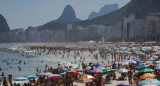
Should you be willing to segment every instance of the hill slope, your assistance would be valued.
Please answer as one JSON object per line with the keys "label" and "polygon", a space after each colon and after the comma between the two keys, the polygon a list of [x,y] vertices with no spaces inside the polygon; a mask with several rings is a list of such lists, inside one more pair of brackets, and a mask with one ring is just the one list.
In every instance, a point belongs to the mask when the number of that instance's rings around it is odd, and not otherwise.
{"label": "hill slope", "polygon": [[76,19],[76,14],[73,8],[71,7],[73,6],[67,5],[64,9],[61,16],[56,20],[51,21],[54,22],[56,22],[68,24],[66,23],[73,23],[81,20],[77,18]]}
{"label": "hill slope", "polygon": [[115,24],[119,21],[121,21],[122,17],[123,17],[127,16],[131,14],[135,14],[135,15],[137,19],[144,19],[148,13],[151,13],[160,12],[160,4],[159,6],[160,0],[131,0],[128,4],[118,10],[115,11],[110,13],[111,14],[109,14],[102,16],[99,17],[91,20],[87,20],[76,23],[79,25],[88,26],[86,25],[96,24],[111,25]]}
{"label": "hill slope", "polygon": [[10,29],[5,18],[0,14],[0,33],[5,32],[11,31],[10,30]]}
{"label": "hill slope", "polygon": [[89,15],[88,19],[92,19],[97,17],[100,16],[107,14],[118,9],[119,5],[117,4],[109,4],[111,5],[106,5],[99,10],[101,11],[97,12],[99,13],[93,12]]}

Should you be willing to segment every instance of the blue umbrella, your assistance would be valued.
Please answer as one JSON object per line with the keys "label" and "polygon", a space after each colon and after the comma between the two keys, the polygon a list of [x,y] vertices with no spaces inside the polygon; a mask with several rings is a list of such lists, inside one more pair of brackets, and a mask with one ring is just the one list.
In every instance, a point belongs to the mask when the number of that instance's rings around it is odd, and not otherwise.
{"label": "blue umbrella", "polygon": [[154,59],[158,59],[158,56],[154,56]]}
{"label": "blue umbrella", "polygon": [[92,66],[98,66],[102,64],[97,63],[93,63]]}
{"label": "blue umbrella", "polygon": [[133,57],[132,60],[137,61],[142,60],[139,58]]}
{"label": "blue umbrella", "polygon": [[151,84],[160,85],[160,82],[158,80],[154,79],[147,79],[145,80],[144,80],[138,83],[138,86],[143,86],[144,85]]}
{"label": "blue umbrella", "polygon": [[139,65],[134,68],[137,69],[142,65]]}
{"label": "blue umbrella", "polygon": [[154,61],[156,59],[151,58],[146,60],[150,61]]}
{"label": "blue umbrella", "polygon": [[156,64],[155,66],[158,66],[156,67],[160,66],[160,64]]}
{"label": "blue umbrella", "polygon": [[27,75],[28,80],[35,79],[38,77],[31,75],[29,75],[28,77]]}
{"label": "blue umbrella", "polygon": [[66,72],[64,72],[59,74],[62,76],[66,75]]}
{"label": "blue umbrella", "polygon": [[25,77],[18,77],[13,79],[15,81],[27,81],[29,79]]}

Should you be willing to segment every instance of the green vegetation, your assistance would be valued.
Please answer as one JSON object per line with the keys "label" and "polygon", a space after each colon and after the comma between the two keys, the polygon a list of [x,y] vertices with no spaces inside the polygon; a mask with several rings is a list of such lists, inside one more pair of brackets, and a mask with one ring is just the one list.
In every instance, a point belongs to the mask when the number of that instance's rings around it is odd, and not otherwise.
{"label": "green vegetation", "polygon": [[130,15],[131,14],[135,14],[136,18],[139,19],[143,19],[150,13],[160,12],[160,4],[159,6],[160,0],[131,0],[131,2],[130,2],[126,5],[118,10],[115,11],[107,15],[101,16],[91,20],[82,21],[77,23],[79,25],[87,26],[88,25],[96,24],[109,25],[113,25],[117,23],[119,20],[120,22],[122,18]]}

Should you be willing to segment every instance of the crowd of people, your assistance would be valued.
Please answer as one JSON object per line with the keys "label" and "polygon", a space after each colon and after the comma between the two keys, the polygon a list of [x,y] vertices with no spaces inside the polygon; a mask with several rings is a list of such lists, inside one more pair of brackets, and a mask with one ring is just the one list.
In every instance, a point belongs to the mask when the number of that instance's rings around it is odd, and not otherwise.
{"label": "crowd of people", "polygon": [[[62,59],[65,58],[64,54],[67,54],[66,58],[72,57],[71,56],[70,52],[74,52],[73,57],[75,60],[75,62],[71,62],[71,64],[76,64],[78,63],[79,65],[76,69],[71,66],[64,65],[62,66],[59,62],[57,66],[63,69],[63,72],[67,72],[65,75],[61,75],[61,78],[55,79],[48,79],[48,76],[44,75],[41,76],[37,74],[44,72],[45,73],[49,72],[53,74],[58,74],[63,73],[58,71],[56,72],[55,73],[54,68],[50,67],[48,67],[47,63],[45,66],[45,70],[43,71],[39,70],[38,66],[36,70],[37,77],[36,79],[32,79],[22,85],[21,83],[12,83],[12,75],[8,75],[8,81],[2,72],[2,75],[4,78],[0,80],[3,85],[4,86],[8,86],[9,83],[12,86],[74,86],[76,82],[79,78],[85,74],[91,75],[96,78],[91,80],[94,80],[91,82],[86,82],[85,86],[104,86],[110,83],[111,86],[114,81],[128,81],[128,84],[135,86],[137,86],[140,81],[145,80],[140,78],[144,73],[140,73],[139,70],[135,69],[137,66],[141,66],[142,62],[145,63],[142,65],[148,65],[147,68],[150,68],[154,70],[155,77],[148,77],[150,78],[154,78],[158,77],[158,75],[159,71],[156,69],[155,62],[160,60],[159,53],[159,47],[147,46],[141,44],[131,43],[127,43],[123,44],[109,44],[111,45],[104,44],[98,45],[100,44],[90,44],[93,46],[81,46],[83,45],[82,43],[80,48],[79,46],[81,45],[73,46],[65,47],[64,45],[51,47],[52,46],[20,46],[17,51],[15,51],[9,50],[9,52],[21,52],[22,57],[23,56],[27,55],[27,58],[33,57],[35,57],[28,54],[30,53],[24,53],[23,50],[33,50],[37,51],[33,54],[37,55],[41,55],[44,51],[47,54],[52,54],[56,55],[60,54]],[[85,58],[81,56],[82,51],[83,52],[89,52],[88,56],[92,56],[91,60],[92,59],[96,59],[98,61],[96,62],[90,62],[89,64],[85,63]],[[73,75],[67,74],[68,70],[69,71],[72,69],[79,73],[78,75]],[[102,72],[108,69],[113,69],[116,71],[112,71],[105,74]],[[102,70],[100,73],[92,72],[94,69],[98,69]],[[80,73],[78,72],[80,71],[76,71],[77,69],[81,69],[85,70]],[[76,62],[77,57],[81,57],[79,61],[80,62]],[[103,59],[103,61],[99,62],[99,58]],[[19,71],[22,70],[20,69],[22,68],[18,67]],[[23,62],[19,61],[19,65]],[[147,59],[151,59],[154,58],[154,60],[149,60]],[[86,68],[90,67],[90,69],[89,70]],[[24,65],[26,64],[24,60]],[[5,51],[8,51],[6,48]],[[97,64],[98,65],[93,65],[93,64]],[[149,47],[149,49],[147,48],[145,47]],[[157,49],[156,51],[153,49]],[[157,57],[156,59],[153,57]],[[136,58],[136,60],[134,59],[132,58]],[[3,61],[6,62],[8,61]],[[122,70],[124,71],[119,71]]]}

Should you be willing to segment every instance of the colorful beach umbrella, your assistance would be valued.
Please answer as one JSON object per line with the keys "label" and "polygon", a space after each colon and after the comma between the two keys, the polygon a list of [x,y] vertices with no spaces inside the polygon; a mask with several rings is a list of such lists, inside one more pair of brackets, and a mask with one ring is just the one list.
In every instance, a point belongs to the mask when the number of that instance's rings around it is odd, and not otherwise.
{"label": "colorful beach umbrella", "polygon": [[83,75],[79,78],[77,78],[79,79],[75,81],[79,83],[85,83],[92,82],[94,81],[86,76],[88,75]]}
{"label": "colorful beach umbrella", "polygon": [[50,76],[49,75],[47,79],[57,79],[62,78],[61,75],[57,74],[54,74]]}
{"label": "colorful beach umbrella", "polygon": [[142,86],[159,86],[157,85],[152,84],[149,84],[145,85]]}
{"label": "colorful beach umbrella", "polygon": [[146,69],[142,69],[137,73],[151,73],[155,72],[155,70],[148,68],[144,68]]}
{"label": "colorful beach umbrella", "polygon": [[18,77],[13,79],[15,81],[27,81],[29,79],[25,77]]}
{"label": "colorful beach umbrella", "polygon": [[92,74],[100,74],[104,71],[103,70],[99,68],[94,68],[96,69],[90,70],[91,75]]}
{"label": "colorful beach umbrella", "polygon": [[158,80],[154,79],[148,79],[144,80],[138,83],[138,86],[148,85],[149,84],[160,85],[160,82]]}
{"label": "colorful beach umbrella", "polygon": [[76,71],[72,69],[71,70],[66,72],[66,74],[76,76],[80,74]]}
{"label": "colorful beach umbrella", "polygon": [[54,75],[50,72],[45,72],[47,73],[42,73],[36,74],[39,76],[45,76]]}
{"label": "colorful beach umbrella", "polygon": [[102,74],[106,74],[111,73],[117,71],[114,69],[107,69],[103,71]]}
{"label": "colorful beach umbrella", "polygon": [[87,77],[93,80],[97,79],[91,75],[85,74]]}
{"label": "colorful beach umbrella", "polygon": [[150,73],[147,73],[143,74],[141,77],[140,75],[140,79],[143,79],[155,77],[157,75]]}

